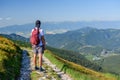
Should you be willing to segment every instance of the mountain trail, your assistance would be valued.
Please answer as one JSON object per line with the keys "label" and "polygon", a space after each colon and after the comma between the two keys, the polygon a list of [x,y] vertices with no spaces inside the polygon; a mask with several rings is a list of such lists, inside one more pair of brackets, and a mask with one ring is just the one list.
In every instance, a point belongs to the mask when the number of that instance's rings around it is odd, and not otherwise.
{"label": "mountain trail", "polygon": [[[30,50],[27,52],[26,50],[23,50],[22,59],[22,66],[20,71],[20,75],[18,79],[19,80],[72,80],[74,79],[70,78],[70,76],[66,74],[65,73],[60,71],[61,70],[57,68],[56,65],[52,64],[44,55],[43,58],[43,67],[45,71],[43,72],[41,72],[34,70],[33,61],[32,63],[33,58],[32,51]],[[28,53],[29,51],[30,55],[28,55]]]}
{"label": "mountain trail", "polygon": [[61,79],[62,80],[73,80],[69,77],[71,76],[69,76],[63,72],[59,71],[61,70],[57,68],[56,65],[52,64],[44,55],[43,57],[44,63],[50,66],[51,68],[52,66],[52,68],[58,75]]}
{"label": "mountain trail", "polygon": [[31,67],[30,64],[30,58],[27,54],[27,51],[25,50],[23,50],[22,55],[22,59],[20,72],[20,76],[19,76],[18,80],[30,80]]}

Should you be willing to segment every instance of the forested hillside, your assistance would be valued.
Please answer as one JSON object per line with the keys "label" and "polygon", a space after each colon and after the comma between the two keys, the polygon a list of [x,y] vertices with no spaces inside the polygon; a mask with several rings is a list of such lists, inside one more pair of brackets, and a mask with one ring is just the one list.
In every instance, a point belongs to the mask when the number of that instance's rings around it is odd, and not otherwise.
{"label": "forested hillside", "polygon": [[106,57],[99,60],[93,61],[99,64],[103,67],[104,67],[104,69],[110,72],[115,74],[120,75],[120,68],[119,70],[120,66],[119,63],[120,65],[120,55],[114,55],[112,56]]}
{"label": "forested hillside", "polygon": [[0,36],[3,36],[11,40],[16,44],[17,44],[22,47],[30,47],[30,45],[29,38],[25,38],[25,37],[12,33],[14,34],[8,34],[10,35],[6,34],[0,34]]}
{"label": "forested hillside", "polygon": [[22,55],[21,57],[22,51],[16,44],[13,44],[15,43],[11,41],[6,38],[5,38],[1,36],[0,37],[0,80],[13,80],[17,78],[20,72],[21,63],[21,59]]}
{"label": "forested hillside", "polygon": [[46,48],[54,53],[52,54],[54,54],[62,58],[71,62],[74,62],[75,63],[83,66],[97,71],[103,71],[102,67],[101,66],[91,62],[88,60],[82,55],[76,52],[66,50],[58,49],[50,47],[48,47]]}
{"label": "forested hillside", "polygon": [[[59,54],[63,54],[59,51],[54,50],[56,51],[53,50],[55,49],[48,49],[45,53],[44,55],[54,64],[59,68],[62,70],[60,71],[65,71],[63,72],[69,74],[72,78],[74,80],[120,80],[120,77],[118,75],[114,75],[109,73],[103,73],[92,70],[84,67],[84,66],[76,64],[63,58],[57,55]],[[57,54],[54,53],[57,52]]]}
{"label": "forested hillside", "polygon": [[77,30],[73,31],[69,31],[65,33],[61,34],[57,34],[51,35],[53,34],[47,35],[46,34],[47,43],[49,46],[65,49],[76,51],[80,53],[87,54],[93,54],[100,55],[103,50],[103,49],[107,51],[114,51],[114,53],[119,53],[120,51],[120,30],[118,29],[99,29],[87,27],[88,28],[84,28]]}

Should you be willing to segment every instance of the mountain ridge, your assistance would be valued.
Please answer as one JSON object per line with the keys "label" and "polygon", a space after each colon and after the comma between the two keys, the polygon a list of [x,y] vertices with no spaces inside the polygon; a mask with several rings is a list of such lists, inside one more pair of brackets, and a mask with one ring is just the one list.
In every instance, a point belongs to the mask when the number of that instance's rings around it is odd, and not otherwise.
{"label": "mountain ridge", "polygon": [[[75,22],[69,21],[65,21],[67,22],[43,22],[41,25],[41,26],[45,31],[46,34],[50,34],[63,33],[69,31],[75,30],[86,27],[90,27],[94,28],[103,29],[114,28],[112,29],[116,28],[114,29],[120,29],[120,21],[87,21],[89,22],[85,21],[79,21]],[[6,34],[10,34],[14,32],[14,33],[19,34],[23,36],[28,37],[30,34],[32,27],[33,29],[35,25],[32,23],[28,23],[30,24],[17,25],[13,25],[4,27],[0,27],[0,31],[1,29],[0,33],[4,34],[8,33]]]}
{"label": "mountain ridge", "polygon": [[120,39],[120,29],[102,29],[90,28],[86,27],[88,28],[82,28],[78,30],[70,31],[66,32],[66,33],[50,35],[46,35],[47,39],[48,46],[49,44],[50,46],[59,48],[72,49],[70,48],[68,47],[76,45],[74,46],[79,46],[74,49],[73,48],[72,50],[76,51],[74,50],[80,51],[79,48],[81,48],[82,45],[83,47],[87,45],[94,46],[101,46],[103,49],[112,50],[110,51],[114,50],[119,51]]}

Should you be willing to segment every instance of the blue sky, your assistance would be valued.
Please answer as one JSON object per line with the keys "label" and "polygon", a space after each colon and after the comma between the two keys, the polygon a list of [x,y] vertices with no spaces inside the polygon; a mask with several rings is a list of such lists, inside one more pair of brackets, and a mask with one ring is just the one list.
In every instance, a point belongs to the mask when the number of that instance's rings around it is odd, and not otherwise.
{"label": "blue sky", "polygon": [[36,19],[40,19],[43,22],[49,21],[51,22],[76,21],[115,21],[120,20],[120,0],[0,0],[0,27],[11,25],[20,24],[34,23]]}

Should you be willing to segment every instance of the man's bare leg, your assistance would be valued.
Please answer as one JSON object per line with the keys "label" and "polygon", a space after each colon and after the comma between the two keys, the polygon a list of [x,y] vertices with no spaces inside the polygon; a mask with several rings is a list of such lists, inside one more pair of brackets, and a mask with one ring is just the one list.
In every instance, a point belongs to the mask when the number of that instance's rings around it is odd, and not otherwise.
{"label": "man's bare leg", "polygon": [[39,66],[42,67],[42,53],[40,53],[39,56]]}
{"label": "man's bare leg", "polygon": [[36,59],[37,55],[35,53],[33,59],[34,67],[37,67]]}

